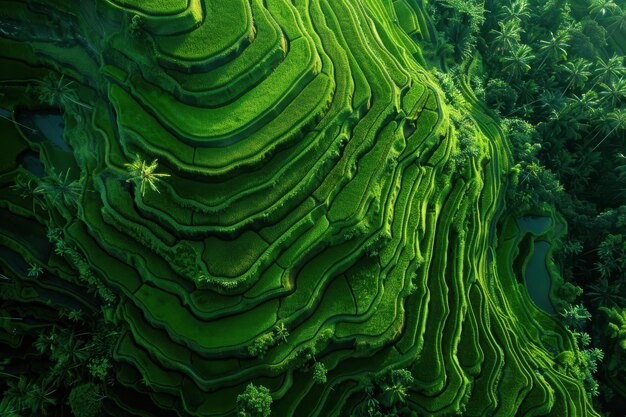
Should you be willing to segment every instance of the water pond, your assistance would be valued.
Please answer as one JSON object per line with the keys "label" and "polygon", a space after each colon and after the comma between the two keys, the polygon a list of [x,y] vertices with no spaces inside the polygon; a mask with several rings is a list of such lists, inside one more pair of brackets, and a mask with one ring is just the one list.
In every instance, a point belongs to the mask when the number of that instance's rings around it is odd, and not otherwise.
{"label": "water pond", "polygon": [[[552,283],[552,278],[547,267],[547,258],[550,247],[550,243],[545,240],[535,240],[533,251],[527,262],[524,274],[524,281],[531,298],[536,305],[547,313],[554,315],[555,311],[550,298],[550,290]],[[521,234],[526,233],[531,233],[535,235],[541,235],[547,232],[553,225],[553,221],[551,217],[541,216],[527,216],[517,219]]]}

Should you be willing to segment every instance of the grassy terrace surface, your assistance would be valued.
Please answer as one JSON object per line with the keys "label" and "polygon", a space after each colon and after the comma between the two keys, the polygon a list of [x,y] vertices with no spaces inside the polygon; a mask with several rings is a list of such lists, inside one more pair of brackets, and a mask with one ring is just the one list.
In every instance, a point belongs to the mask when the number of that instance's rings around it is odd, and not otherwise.
{"label": "grassy terrace surface", "polygon": [[[425,18],[415,1],[209,0],[171,1],[98,0],[96,9],[59,0],[50,2],[1,1],[11,19],[12,30],[2,32],[0,59],[1,107],[11,110],[42,109],[24,88],[49,74],[71,80],[82,103],[80,120],[65,112],[66,151],[3,119],[0,123],[5,136],[0,162],[0,216],[11,224],[0,228],[0,269],[19,283],[19,297],[29,309],[53,293],[51,304],[63,307],[76,302],[90,309],[72,268],[46,241],[46,226],[61,226],[65,240],[77,249],[98,279],[115,293],[110,319],[122,329],[114,351],[116,384],[106,389],[105,412],[116,416],[234,416],[237,395],[251,382],[269,387],[273,399],[272,416],[349,416],[365,404],[367,382],[393,368],[411,369],[416,381],[406,400],[418,415],[449,415],[462,408],[465,416],[595,416],[582,386],[568,371],[554,366],[558,353],[576,348],[571,335],[552,318],[535,307],[512,268],[517,241],[499,236],[510,232],[510,222],[497,228],[508,167],[505,141],[494,123],[467,88],[464,108],[450,108],[422,63],[418,41],[430,39]],[[22,161],[26,152],[34,152],[45,167],[80,175],[82,191],[77,206],[45,214],[10,189],[18,175],[35,176]],[[126,181],[126,166],[136,155],[149,162],[158,157],[158,171],[170,175],[159,184],[159,194],[149,190],[143,195]],[[458,148],[456,131],[449,117],[454,111],[470,115],[477,128],[474,139],[481,151],[454,168],[449,163]],[[253,356],[248,348],[282,324],[290,331],[286,341],[270,345],[265,355]],[[39,282],[22,280],[31,261],[40,261],[55,278]],[[328,367],[328,381],[318,386],[310,381],[314,359]],[[28,341],[2,333],[0,344],[14,347]],[[131,31],[128,19],[134,14],[144,17],[137,33]]]}

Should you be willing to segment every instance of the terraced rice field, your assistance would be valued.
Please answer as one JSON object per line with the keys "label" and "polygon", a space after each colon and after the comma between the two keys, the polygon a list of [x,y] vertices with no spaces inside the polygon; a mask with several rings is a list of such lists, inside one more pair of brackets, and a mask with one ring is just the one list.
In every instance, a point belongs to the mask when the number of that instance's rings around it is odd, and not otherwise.
{"label": "terraced rice field", "polygon": [[[236,398],[250,382],[270,388],[274,416],[352,416],[367,402],[366,384],[391,369],[408,368],[415,378],[406,402],[416,415],[510,416],[594,416],[583,387],[569,370],[555,366],[556,354],[577,349],[573,338],[554,318],[535,307],[512,268],[516,239],[505,239],[514,229],[500,226],[508,158],[505,139],[467,89],[464,108],[451,108],[421,60],[420,43],[430,39],[422,6],[415,1],[343,0],[220,0],[160,1],[120,0],[27,2],[0,0],[0,7],[9,18],[0,31],[2,105],[21,126],[2,119],[3,151],[0,157],[0,264],[4,275],[13,278],[20,303],[1,310],[10,315],[36,316],[45,299],[52,306],[94,309],[92,298],[86,297],[75,267],[46,240],[46,228],[59,227],[65,242],[77,250],[89,271],[116,297],[103,307],[106,316],[122,330],[114,349],[115,384],[106,387],[105,413],[117,416],[235,416]],[[43,210],[10,189],[17,179],[41,176],[42,166],[81,180],[77,206]],[[49,128],[34,120],[50,107],[39,104],[25,88],[49,75],[59,78],[62,73],[84,105],[64,114],[64,147],[52,140]],[[135,159],[158,160],[159,192],[141,192],[127,181],[127,164]],[[456,113],[468,118],[479,152],[454,165],[450,161],[459,153],[458,128],[450,121]],[[11,336],[11,327],[28,332],[28,322],[4,324],[0,343],[16,353],[31,339]],[[270,344],[265,355],[255,355],[251,348],[283,326],[289,331],[286,340]],[[47,280],[26,280],[27,262],[45,264]],[[327,383],[314,385],[310,373],[315,360],[328,368]],[[143,17],[139,35],[133,35],[128,21],[132,15]]]}

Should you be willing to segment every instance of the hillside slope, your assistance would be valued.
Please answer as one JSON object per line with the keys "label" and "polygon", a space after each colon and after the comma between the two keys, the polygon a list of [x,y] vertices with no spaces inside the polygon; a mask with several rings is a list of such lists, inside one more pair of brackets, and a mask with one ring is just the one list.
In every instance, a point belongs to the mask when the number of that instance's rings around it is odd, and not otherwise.
{"label": "hillside slope", "polygon": [[[111,363],[100,389],[105,396],[103,413],[117,416],[227,416],[236,414],[237,397],[251,383],[269,388],[274,416],[349,416],[396,409],[400,415],[529,416],[596,416],[569,359],[579,352],[573,336],[552,317],[535,307],[512,267],[517,243],[513,225],[498,226],[509,167],[506,144],[497,126],[467,88],[463,108],[451,108],[434,78],[423,68],[419,42],[429,38],[427,20],[418,1],[343,0],[339,1],[227,0],[154,1],[122,0],[28,2],[0,0],[3,12],[0,42],[0,104],[10,121],[1,120],[4,134],[0,176],[0,267],[6,279],[0,284],[3,297],[0,345],[9,353],[2,372],[58,388],[56,404],[47,404],[48,415],[68,415],[65,396],[82,381],[96,380],[86,358],[60,360],[51,348],[32,346],[39,335],[71,328],[85,350],[94,344],[78,329],[110,326],[114,340],[98,355]],[[404,395],[385,397],[396,383],[392,369],[408,369],[414,378]],[[153,178],[126,165],[157,160]],[[24,401],[5,395],[0,410],[19,410]],[[328,370],[324,384],[311,379],[317,361]],[[71,369],[57,380],[61,363]],[[71,320],[71,311],[81,311],[82,319]]]}

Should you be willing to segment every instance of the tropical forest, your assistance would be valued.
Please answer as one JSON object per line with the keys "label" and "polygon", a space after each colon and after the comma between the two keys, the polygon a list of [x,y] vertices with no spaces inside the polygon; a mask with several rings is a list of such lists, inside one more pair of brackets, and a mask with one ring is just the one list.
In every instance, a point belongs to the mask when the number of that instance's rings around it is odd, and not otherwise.
{"label": "tropical forest", "polygon": [[624,417],[626,407],[626,0],[0,0],[0,417],[536,417]]}

